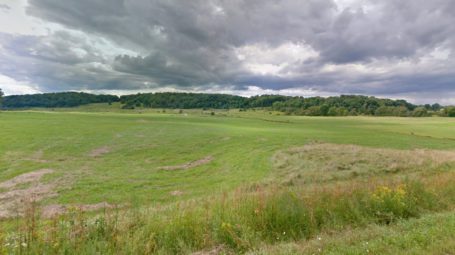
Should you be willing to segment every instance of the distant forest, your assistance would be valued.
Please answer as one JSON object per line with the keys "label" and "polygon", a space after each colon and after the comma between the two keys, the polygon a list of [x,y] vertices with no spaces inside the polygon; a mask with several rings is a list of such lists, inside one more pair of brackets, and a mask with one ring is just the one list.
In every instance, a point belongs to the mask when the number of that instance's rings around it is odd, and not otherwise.
{"label": "distant forest", "polygon": [[7,109],[40,107],[47,108],[70,107],[74,107],[94,103],[110,103],[119,101],[119,97],[111,95],[96,95],[87,93],[77,92],[63,92],[59,93],[46,93],[42,94],[20,95],[4,96],[3,101],[2,107]]}
{"label": "distant forest", "polygon": [[455,107],[451,106],[444,107],[438,104],[415,105],[403,100],[383,99],[369,96],[351,95],[345,95],[325,98],[321,97],[311,97],[307,98],[276,95],[265,95],[249,97],[221,94],[175,93],[147,93],[121,96],[107,95],[97,95],[75,92],[63,92],[61,93],[53,93],[7,96],[3,97],[2,108],[7,109],[42,107],[46,108],[71,107],[94,103],[107,103],[120,102],[123,109],[148,108],[193,109],[239,109],[243,111],[249,109],[264,108],[268,110],[282,112],[289,115],[328,116],[352,116],[359,115],[382,116],[422,117],[435,115],[455,117]]}

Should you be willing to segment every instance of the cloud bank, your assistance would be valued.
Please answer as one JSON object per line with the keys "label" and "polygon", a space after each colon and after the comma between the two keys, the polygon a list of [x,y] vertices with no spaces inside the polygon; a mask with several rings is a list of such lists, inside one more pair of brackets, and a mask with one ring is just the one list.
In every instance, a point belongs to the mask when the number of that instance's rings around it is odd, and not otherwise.
{"label": "cloud bank", "polygon": [[416,102],[430,102],[455,103],[455,25],[455,2],[450,0],[426,1],[422,0],[384,1],[362,0],[265,0],[200,0],[188,1],[166,0],[85,0],[71,1],[53,0],[3,1],[0,10],[6,18],[18,20],[18,26],[0,22],[0,77],[7,77],[10,81],[7,92],[22,93],[10,89],[16,85],[41,92],[72,90],[80,91],[130,93],[141,91],[207,91],[248,95],[264,93],[278,93],[292,95],[319,95],[362,94],[407,99]]}

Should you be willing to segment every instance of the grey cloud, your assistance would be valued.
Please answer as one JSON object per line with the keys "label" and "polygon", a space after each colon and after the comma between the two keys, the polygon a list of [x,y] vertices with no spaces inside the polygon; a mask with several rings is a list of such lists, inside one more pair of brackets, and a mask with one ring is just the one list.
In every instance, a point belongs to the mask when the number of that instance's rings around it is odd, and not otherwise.
{"label": "grey cloud", "polygon": [[120,73],[113,71],[109,64],[108,59],[98,50],[90,45],[85,38],[76,36],[65,32],[57,32],[48,36],[25,36],[0,34],[0,43],[3,49],[0,53],[0,73],[8,76],[20,81],[27,81],[31,83],[38,84],[40,88],[46,91],[78,90],[83,89],[120,89],[126,87],[133,89],[143,88],[143,84],[148,80],[146,79],[129,74]]}
{"label": "grey cloud", "polygon": [[0,10],[7,11],[8,11],[12,8],[11,7],[5,4],[0,4]]}
{"label": "grey cloud", "polygon": [[[182,1],[172,0],[85,0],[73,1],[51,0],[29,0],[28,14],[50,22],[61,24],[69,30],[55,32],[43,37],[25,36],[0,38],[3,49],[0,72],[17,79],[28,79],[48,90],[81,89],[145,89],[171,86],[190,89],[194,87],[227,86],[242,89],[252,85],[267,89],[307,88],[336,93],[356,93],[390,95],[403,94],[407,92],[418,94],[428,90],[443,92],[454,91],[455,70],[453,71],[455,44],[455,2],[450,0],[363,1],[364,5],[342,9],[334,0],[311,0],[307,1],[289,0],[209,0]],[[271,49],[287,43],[306,44],[319,55],[309,59],[289,62],[286,67],[276,73],[257,73],[249,69],[243,60],[236,55],[236,49],[250,45],[265,45]],[[135,53],[112,55],[88,38],[98,38]],[[435,49],[446,50],[449,58],[442,58],[437,67],[420,60],[432,53]],[[333,71],[324,70],[330,65],[341,67],[349,64],[361,65],[366,71],[346,68]],[[407,69],[397,68],[402,62],[413,63]],[[20,71],[7,65],[7,61],[21,67]],[[370,66],[383,70],[381,72],[369,71]]]}

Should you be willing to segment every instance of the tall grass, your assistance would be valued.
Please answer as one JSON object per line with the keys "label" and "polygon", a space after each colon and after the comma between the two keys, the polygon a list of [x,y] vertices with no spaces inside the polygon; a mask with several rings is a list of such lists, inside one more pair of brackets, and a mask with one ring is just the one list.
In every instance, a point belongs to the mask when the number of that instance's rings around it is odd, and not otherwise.
{"label": "tall grass", "polygon": [[416,181],[406,181],[401,183],[377,184],[354,184],[349,188],[341,187],[320,188],[312,191],[306,190],[275,187],[257,187],[252,191],[241,189],[214,199],[182,202],[166,208],[152,208],[110,209],[96,216],[86,214],[77,208],[73,208],[69,213],[47,220],[38,218],[36,208],[32,207],[15,230],[7,232],[0,230],[0,252],[6,254],[183,254],[220,247],[226,252],[239,253],[254,249],[262,244],[311,238],[323,231],[339,230],[348,227],[358,227],[371,223],[390,224],[399,219],[417,217],[426,211],[439,211],[451,206],[455,201],[447,200],[443,196],[455,196],[454,181],[441,181],[437,189]]}

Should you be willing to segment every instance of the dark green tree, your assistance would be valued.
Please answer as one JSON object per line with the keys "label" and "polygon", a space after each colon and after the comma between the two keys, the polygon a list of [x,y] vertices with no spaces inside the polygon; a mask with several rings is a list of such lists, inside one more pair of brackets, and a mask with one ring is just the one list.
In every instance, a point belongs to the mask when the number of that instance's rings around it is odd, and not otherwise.
{"label": "dark green tree", "polygon": [[451,106],[444,108],[444,110],[445,114],[449,117],[455,117],[455,106]]}
{"label": "dark green tree", "polygon": [[3,93],[2,89],[0,87],[0,109],[2,106],[2,99],[4,94]]}
{"label": "dark green tree", "polygon": [[429,116],[426,105],[425,107],[418,107],[413,110],[412,115],[414,117],[424,117]]}
{"label": "dark green tree", "polygon": [[60,93],[50,93],[27,95],[17,95],[5,96],[3,99],[3,107],[8,108],[17,108],[40,107],[46,107],[50,108],[57,107],[74,107],[76,106],[94,103],[102,103],[115,102],[120,100],[117,96],[109,95],[95,95],[86,93],[70,92],[62,92]]}

